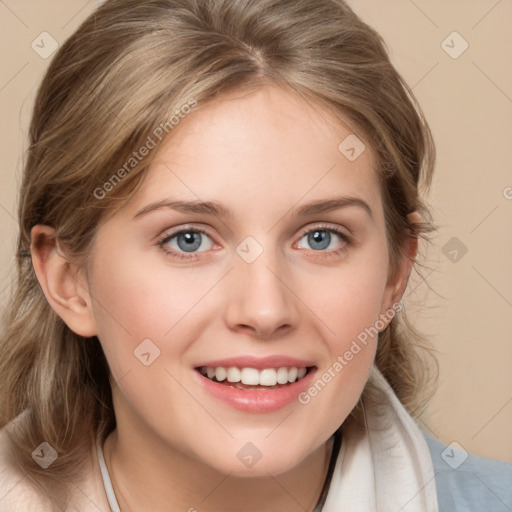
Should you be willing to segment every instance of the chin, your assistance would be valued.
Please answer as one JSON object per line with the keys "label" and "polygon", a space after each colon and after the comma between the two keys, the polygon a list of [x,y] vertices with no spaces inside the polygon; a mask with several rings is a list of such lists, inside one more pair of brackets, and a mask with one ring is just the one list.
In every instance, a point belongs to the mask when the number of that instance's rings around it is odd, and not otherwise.
{"label": "chin", "polygon": [[270,475],[275,476],[286,473],[294,469],[300,461],[267,460],[263,462],[263,458],[251,466],[245,466],[242,463],[236,464],[226,462],[226,464],[215,468],[218,471],[224,474],[228,474],[233,477],[246,479],[249,478],[268,478]]}
{"label": "chin", "polygon": [[207,461],[203,459],[214,470],[224,474],[229,474],[234,477],[245,478],[259,478],[279,475],[292,470],[312,454],[304,450],[304,445],[299,447],[282,443],[277,444],[262,441],[249,442],[245,443],[235,442],[220,453],[214,453]]}

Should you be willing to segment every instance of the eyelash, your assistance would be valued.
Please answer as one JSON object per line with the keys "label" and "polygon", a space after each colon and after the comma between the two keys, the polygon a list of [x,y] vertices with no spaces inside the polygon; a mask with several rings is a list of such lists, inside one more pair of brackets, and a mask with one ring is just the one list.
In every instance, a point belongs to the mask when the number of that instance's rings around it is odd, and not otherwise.
{"label": "eyelash", "polygon": [[348,235],[344,232],[334,227],[320,224],[311,228],[309,227],[304,229],[301,233],[299,237],[299,241],[306,235],[312,232],[319,231],[325,231],[338,236],[344,243],[338,248],[334,250],[328,251],[318,251],[310,250],[315,253],[315,257],[322,258],[327,258],[340,256],[340,255],[345,253],[348,250],[349,246],[353,245],[353,241],[352,237]]}
{"label": "eyelash", "polygon": [[198,227],[188,228],[186,227],[170,233],[164,233],[157,243],[160,248],[166,255],[174,257],[183,260],[189,260],[197,258],[197,254],[192,253],[188,254],[168,249],[166,245],[171,239],[183,233],[200,233],[206,235],[211,238],[205,229]]}
{"label": "eyelash", "polygon": [[[311,228],[304,229],[298,238],[299,242],[305,235],[315,231],[324,231],[335,234],[344,242],[342,246],[337,249],[329,251],[311,251],[315,253],[315,257],[326,258],[339,256],[348,250],[353,243],[352,237],[338,229],[331,226],[323,225],[319,225]],[[205,235],[213,240],[206,230],[199,227],[186,227],[170,233],[164,233],[157,243],[158,247],[169,256],[183,260],[189,260],[197,258],[197,253],[192,253],[188,254],[167,249],[166,245],[170,240],[179,235],[185,233],[200,233]]]}

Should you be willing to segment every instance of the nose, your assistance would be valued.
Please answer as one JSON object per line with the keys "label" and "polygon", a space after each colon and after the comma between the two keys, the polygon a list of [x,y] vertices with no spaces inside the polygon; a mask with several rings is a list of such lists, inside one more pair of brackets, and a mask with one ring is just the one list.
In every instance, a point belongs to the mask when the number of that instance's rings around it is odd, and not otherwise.
{"label": "nose", "polygon": [[271,268],[262,256],[252,263],[247,263],[242,260],[238,261],[230,275],[227,293],[227,302],[224,315],[226,324],[230,330],[249,335],[261,339],[271,339],[284,334],[296,328],[299,320],[298,299],[286,277],[282,267],[273,264]]}

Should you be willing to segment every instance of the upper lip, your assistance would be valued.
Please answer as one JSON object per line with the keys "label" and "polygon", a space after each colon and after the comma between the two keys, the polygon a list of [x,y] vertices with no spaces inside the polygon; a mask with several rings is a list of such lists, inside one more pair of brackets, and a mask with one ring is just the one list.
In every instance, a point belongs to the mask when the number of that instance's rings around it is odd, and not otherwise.
{"label": "upper lip", "polygon": [[301,368],[316,366],[312,361],[308,360],[299,359],[281,355],[275,355],[266,357],[245,356],[206,361],[194,366],[197,368],[206,367],[220,367],[229,368],[229,367],[262,369],[271,368],[279,368],[283,367],[290,368],[294,367]]}

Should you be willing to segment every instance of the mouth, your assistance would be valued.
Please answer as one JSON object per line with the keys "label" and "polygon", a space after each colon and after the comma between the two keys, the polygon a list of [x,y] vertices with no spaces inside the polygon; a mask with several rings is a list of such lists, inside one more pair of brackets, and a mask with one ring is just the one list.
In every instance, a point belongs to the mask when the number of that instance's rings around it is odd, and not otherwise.
{"label": "mouth", "polygon": [[249,367],[240,367],[232,366],[228,367],[220,366],[202,366],[196,369],[202,376],[215,383],[243,390],[275,390],[287,387],[301,380],[314,370],[315,366],[301,367],[289,367],[283,366],[275,368],[272,367],[260,369]]}
{"label": "mouth", "polygon": [[275,356],[264,358],[244,357],[204,362],[193,368],[206,395],[227,406],[248,413],[269,413],[278,411],[298,403],[298,396],[313,382],[315,374],[318,368],[309,361],[286,357]]}

